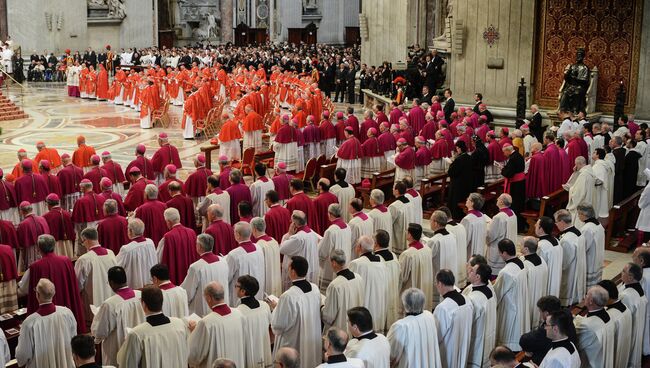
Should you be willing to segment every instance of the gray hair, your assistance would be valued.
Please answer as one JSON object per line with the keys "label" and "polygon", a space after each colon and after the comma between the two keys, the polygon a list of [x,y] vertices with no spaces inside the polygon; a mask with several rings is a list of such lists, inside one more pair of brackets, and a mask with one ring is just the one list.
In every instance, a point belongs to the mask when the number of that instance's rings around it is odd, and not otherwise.
{"label": "gray hair", "polygon": [[523,239],[523,247],[527,248],[528,249],[530,253],[536,253],[538,248],[538,239],[534,237],[530,236],[525,236]]}
{"label": "gray hair", "polygon": [[484,199],[482,195],[474,192],[475,193],[470,193],[468,197],[470,201],[471,201],[473,205],[473,209],[476,210],[481,211],[483,207],[484,203]]}
{"label": "gray hair", "polygon": [[37,241],[38,249],[43,253],[48,254],[46,253],[51,253],[54,251],[56,242],[55,238],[51,235],[47,234],[43,234],[38,236]]}
{"label": "gray hair", "polygon": [[117,201],[113,199],[107,199],[104,203],[103,207],[105,215],[109,215],[116,214],[118,211],[117,205]]}
{"label": "gray hair", "polygon": [[605,289],[601,286],[596,285],[589,288],[590,289],[586,292],[591,296],[592,300],[597,306],[602,307],[606,306],[607,303],[609,299],[609,294],[606,289]]}
{"label": "gray hair", "polygon": [[294,210],[292,214],[292,221],[297,224],[296,225],[300,226],[304,226],[307,222],[306,215],[303,211],[298,210]]}
{"label": "gray hair", "polygon": [[424,307],[425,301],[425,295],[420,289],[414,288],[410,288],[402,292],[401,299],[404,309],[406,313],[415,313],[417,314],[422,313]]}
{"label": "gray hair", "polygon": [[578,213],[584,216],[588,219],[593,218],[597,217],[596,216],[594,208],[590,205],[578,205],[577,208]]}
{"label": "gray hair", "polygon": [[128,230],[130,230],[134,235],[139,236],[143,235],[145,228],[144,222],[141,220],[137,218],[131,218],[128,222]]}
{"label": "gray hair", "polygon": [[335,203],[328,205],[328,213],[332,215],[333,217],[340,218],[342,215],[342,210],[340,205],[336,203]]}
{"label": "gray hair", "polygon": [[261,233],[264,233],[266,229],[266,225],[265,220],[261,217],[255,217],[251,220],[250,224],[252,228]]}
{"label": "gray hair", "polygon": [[232,182],[235,183],[240,183],[242,178],[242,174],[240,170],[238,169],[233,169],[230,173],[229,177]]}
{"label": "gray hair", "polygon": [[445,227],[448,222],[448,217],[446,213],[442,211],[438,210],[435,210],[431,216],[431,220],[439,225]]}
{"label": "gray hair", "polygon": [[32,212],[33,211],[33,207],[32,204],[30,204],[26,206],[21,206],[19,207],[20,211],[25,213],[28,214]]}
{"label": "gray hair", "polygon": [[299,353],[296,349],[289,347],[283,347],[278,350],[276,356],[276,360],[285,368],[300,368],[300,358]]}
{"label": "gray hair", "polygon": [[335,353],[343,353],[347,345],[348,341],[348,336],[346,332],[336,327],[332,327],[327,330],[326,337],[329,343],[331,348],[333,349]]}
{"label": "gray hair", "polygon": [[567,211],[568,210],[563,209],[556,211],[554,214],[554,218],[556,222],[562,222],[566,224],[571,224],[572,222],[572,215]]}
{"label": "gray hair", "polygon": [[330,261],[333,261],[341,267],[345,265],[347,261],[347,258],[345,252],[341,249],[335,249],[330,255]]}
{"label": "gray hair", "polygon": [[362,250],[366,252],[372,251],[374,248],[374,240],[371,236],[363,235],[357,241]]}
{"label": "gray hair", "polygon": [[148,184],[145,188],[145,194],[148,200],[153,200],[157,199],[158,195],[158,187],[153,184]]}
{"label": "gray hair", "polygon": [[207,234],[199,234],[197,237],[197,243],[202,251],[205,252],[209,252],[213,250],[215,241],[213,237],[211,235]]}
{"label": "gray hair", "polygon": [[36,291],[41,297],[43,301],[51,301],[56,293],[56,289],[54,284],[50,280],[45,278],[41,278],[38,282],[36,286]]}
{"label": "gray hair", "polygon": [[614,139],[619,146],[622,146],[623,144],[623,138],[619,136],[615,136],[611,138]]}
{"label": "gray hair", "polygon": [[224,215],[224,209],[218,204],[213,204],[209,206],[207,210],[208,214],[213,218],[221,219]]}
{"label": "gray hair", "polygon": [[180,221],[180,214],[178,210],[178,209],[171,207],[167,208],[164,212],[164,218],[165,220],[170,222],[173,224],[179,223]]}
{"label": "gray hair", "polygon": [[243,221],[237,222],[234,227],[234,232],[240,236],[242,238],[246,239],[250,239],[252,231],[251,225],[249,223]]}
{"label": "gray hair", "polygon": [[385,196],[382,190],[378,189],[373,189],[370,194],[370,198],[378,205],[383,204],[385,200]]}
{"label": "gray hair", "polygon": [[217,281],[213,281],[209,283],[208,283],[204,290],[204,293],[209,296],[213,299],[217,301],[223,301],[225,297],[225,294],[223,286]]}
{"label": "gray hair", "polygon": [[79,183],[79,187],[84,190],[89,190],[93,188],[93,186],[92,182],[89,182],[85,183]]}
{"label": "gray hair", "polygon": [[502,193],[500,196],[501,200],[506,207],[510,207],[512,204],[512,197],[510,194],[506,193]]}
{"label": "gray hair", "polygon": [[586,165],[586,161],[584,157],[583,156],[579,156],[575,158],[575,164],[578,165],[578,164],[583,166]]}
{"label": "gray hair", "polygon": [[98,232],[96,228],[92,227],[87,227],[81,231],[80,236],[81,238],[89,240],[94,240],[94,241],[98,240]]}
{"label": "gray hair", "polygon": [[236,363],[232,360],[225,358],[219,358],[213,362],[212,368],[236,368]]}

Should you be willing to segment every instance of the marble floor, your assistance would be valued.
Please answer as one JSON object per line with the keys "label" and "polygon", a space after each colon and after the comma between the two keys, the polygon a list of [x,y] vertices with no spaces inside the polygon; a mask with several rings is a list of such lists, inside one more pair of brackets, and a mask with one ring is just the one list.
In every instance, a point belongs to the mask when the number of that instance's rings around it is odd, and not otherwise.
{"label": "marble floor", "polygon": [[[98,153],[108,150],[113,154],[113,158],[124,167],[133,159],[136,144],[143,143],[147,148],[147,156],[151,156],[158,146],[156,139],[159,132],[166,131],[173,145],[178,146],[183,166],[178,175],[181,180],[185,179],[193,167],[192,159],[200,150],[201,145],[210,144],[204,140],[183,140],[180,128],[182,111],[180,107],[169,107],[172,124],[168,129],[156,128],[144,130],[139,127],[139,113],[127,107],[89,100],[68,97],[65,85],[60,83],[35,83],[21,88],[16,85],[2,88],[1,93],[9,98],[30,116],[26,119],[0,122],[2,130],[0,150],[0,167],[6,172],[10,172],[17,161],[16,154],[18,149],[25,148],[30,158],[36,154],[36,142],[43,140],[47,146],[57,148],[60,154],[73,152],[76,147],[76,137],[81,134],[85,136],[88,144],[94,146]],[[625,263],[631,261],[631,253],[627,254],[606,251],[604,277],[612,278],[621,271]],[[361,119],[361,106],[357,105],[355,111]],[[345,105],[335,104],[342,110]],[[427,220],[423,227],[429,228]]]}

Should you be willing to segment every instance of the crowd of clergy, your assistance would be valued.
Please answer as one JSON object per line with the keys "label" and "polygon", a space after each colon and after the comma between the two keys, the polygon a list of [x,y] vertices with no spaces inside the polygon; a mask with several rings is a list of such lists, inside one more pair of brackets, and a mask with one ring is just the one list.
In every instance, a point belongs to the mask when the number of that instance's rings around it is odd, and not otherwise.
{"label": "crowd of clergy", "polygon": [[[73,367],[94,363],[94,343],[101,345],[101,364],[122,367],[412,367],[640,367],[642,355],[650,355],[650,308],[646,308],[650,281],[650,248],[640,246],[621,272],[621,285],[603,278],[605,236],[602,221],[613,204],[645,186],[639,202],[639,242],[650,236],[650,193],[646,128],[621,117],[615,128],[567,118],[556,131],[541,132],[525,124],[513,131],[491,128],[491,115],[481,100],[472,108],[455,109],[450,89],[444,107],[415,100],[409,110],[394,103],[388,116],[381,104],[365,112],[361,123],[351,108],[337,113],[310,78],[275,70],[267,82],[264,70],[239,68],[232,77],[218,67],[200,69],[200,88],[175,95],[184,99],[184,130],[221,100],[230,100],[234,108],[218,134],[218,171],[207,168],[204,154],[195,155],[190,175],[183,182],[176,174],[183,164],[165,132],[158,133],[158,147],[149,159],[146,145],[135,146],[135,159],[123,169],[106,150],[99,156],[82,135],[77,138],[78,148],[70,155],[37,142],[38,154],[32,159],[20,149],[16,166],[7,179],[0,170],[0,314],[18,309],[18,297],[26,297],[27,317],[22,324],[14,357],[19,365],[30,367]],[[517,215],[534,200],[560,189],[570,192],[567,208],[536,220],[533,236],[517,237],[524,223]],[[450,178],[448,202],[424,219],[423,199],[417,189],[422,178],[446,172]],[[322,154],[337,160],[334,180],[318,179],[315,196],[305,193],[304,181],[291,175]],[[263,131],[267,130],[274,157],[272,173],[263,161],[252,166],[253,183],[245,183],[240,149],[266,150]],[[475,187],[505,177],[504,193],[497,198],[498,213],[491,217],[482,212],[485,200]],[[374,172],[395,168],[392,194],[373,188],[365,204],[356,188],[367,187]],[[580,303],[588,313],[573,317],[570,307]],[[129,99],[118,83],[113,98]],[[535,110],[530,125],[540,118]],[[268,125],[260,117],[270,114]]]}

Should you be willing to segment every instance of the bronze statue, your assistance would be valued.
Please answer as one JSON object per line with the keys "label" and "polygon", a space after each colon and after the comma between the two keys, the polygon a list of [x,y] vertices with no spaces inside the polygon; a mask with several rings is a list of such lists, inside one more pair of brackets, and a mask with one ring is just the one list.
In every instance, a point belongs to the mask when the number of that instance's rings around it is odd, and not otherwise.
{"label": "bronze statue", "polygon": [[576,53],[576,63],[566,67],[564,77],[564,86],[560,92],[561,93],[560,104],[560,111],[569,111],[575,113],[586,110],[586,94],[589,87],[590,79],[590,69],[584,64],[585,50],[581,48],[579,48]]}

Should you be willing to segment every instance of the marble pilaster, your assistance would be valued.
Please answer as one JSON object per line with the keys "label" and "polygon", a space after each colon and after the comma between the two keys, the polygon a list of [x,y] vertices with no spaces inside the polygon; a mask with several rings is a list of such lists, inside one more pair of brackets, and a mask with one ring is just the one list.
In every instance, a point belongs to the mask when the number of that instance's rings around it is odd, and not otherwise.
{"label": "marble pilaster", "polygon": [[638,82],[636,99],[635,118],[637,120],[650,120],[650,36],[650,6],[644,6],[642,20],[640,54],[638,73]]}
{"label": "marble pilaster", "polygon": [[221,14],[222,18],[221,22],[222,26],[222,39],[224,43],[230,42],[234,42],[234,38],[233,33],[235,26],[233,22],[234,8],[233,0],[223,0]]}

